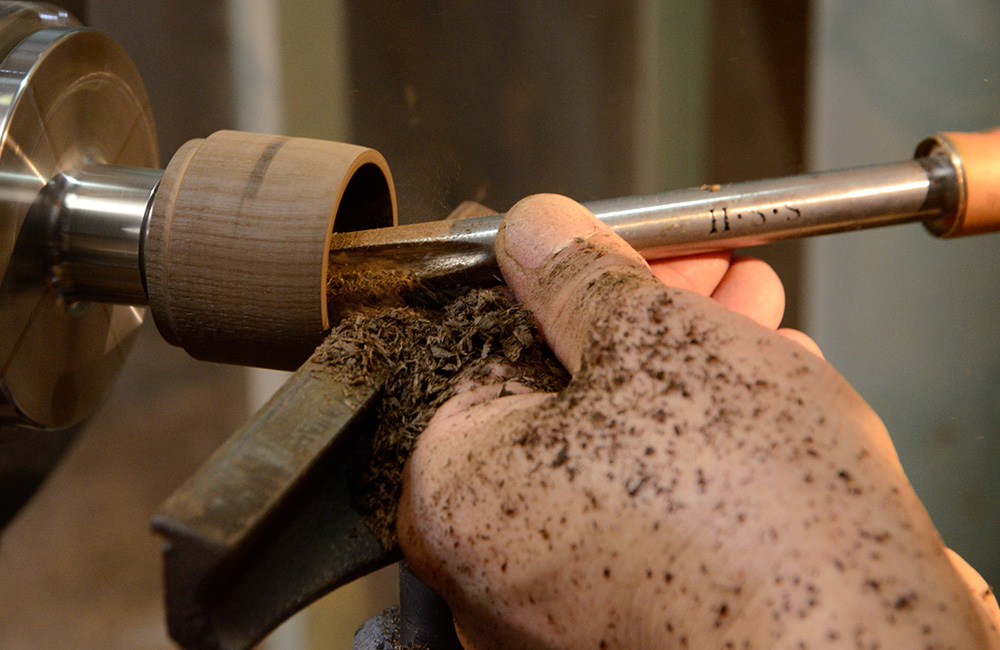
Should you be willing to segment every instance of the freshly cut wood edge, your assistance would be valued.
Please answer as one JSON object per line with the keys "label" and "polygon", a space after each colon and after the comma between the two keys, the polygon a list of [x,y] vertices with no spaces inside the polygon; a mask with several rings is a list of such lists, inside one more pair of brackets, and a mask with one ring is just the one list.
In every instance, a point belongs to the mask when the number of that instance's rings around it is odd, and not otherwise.
{"label": "freshly cut wood edge", "polygon": [[396,196],[387,163],[379,152],[359,146],[318,140],[227,131],[222,131],[183,146],[168,165],[153,202],[144,253],[147,291],[154,320],[163,337],[198,359],[279,369],[293,369],[301,365],[320,342],[329,325],[326,300],[328,254],[331,232],[390,226],[396,224]]}

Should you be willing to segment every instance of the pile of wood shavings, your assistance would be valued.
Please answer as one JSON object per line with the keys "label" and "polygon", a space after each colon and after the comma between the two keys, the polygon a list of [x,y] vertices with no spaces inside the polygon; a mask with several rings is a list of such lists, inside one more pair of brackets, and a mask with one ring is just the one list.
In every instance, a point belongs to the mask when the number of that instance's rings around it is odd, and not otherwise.
{"label": "pile of wood shavings", "polygon": [[376,432],[365,449],[359,450],[358,474],[353,480],[358,510],[386,546],[395,544],[396,507],[400,493],[403,463],[435,410],[455,393],[454,386],[460,377],[485,377],[496,364],[505,362],[512,368],[506,378],[540,391],[558,391],[566,382],[568,376],[548,349],[539,341],[532,314],[517,303],[505,288],[471,290],[441,308],[410,306],[368,306],[339,322],[312,358],[328,366],[338,380],[355,385],[385,385]]}

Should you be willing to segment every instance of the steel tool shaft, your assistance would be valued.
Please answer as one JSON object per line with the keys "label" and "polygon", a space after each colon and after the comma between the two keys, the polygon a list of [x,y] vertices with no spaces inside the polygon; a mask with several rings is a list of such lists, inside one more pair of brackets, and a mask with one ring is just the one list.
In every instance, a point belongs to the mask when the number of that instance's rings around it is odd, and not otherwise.
{"label": "steel tool shaft", "polygon": [[[920,221],[944,220],[959,209],[959,175],[949,157],[934,155],[910,161],[839,171],[802,175],[779,179],[732,184],[591,202],[584,204],[648,259],[751,246],[774,241]],[[475,218],[333,234],[331,244],[331,271],[400,270],[424,282],[445,284],[486,281],[497,274],[492,245],[503,214]]]}

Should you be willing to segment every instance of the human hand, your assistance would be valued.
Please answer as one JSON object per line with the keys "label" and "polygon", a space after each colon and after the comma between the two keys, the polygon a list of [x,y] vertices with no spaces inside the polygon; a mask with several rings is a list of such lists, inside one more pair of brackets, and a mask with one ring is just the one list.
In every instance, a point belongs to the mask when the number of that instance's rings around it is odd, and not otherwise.
{"label": "human hand", "polygon": [[399,515],[399,539],[411,568],[449,600],[463,642],[470,648],[837,647],[983,648],[1000,646],[996,607],[960,576],[900,467],[890,440],[877,417],[801,333],[775,333],[784,306],[780,283],[765,264],[712,255],[648,266],[638,255],[578,205],[559,196],[527,198],[509,212],[497,240],[497,258],[511,291],[535,313],[545,338],[574,378],[558,395],[529,393],[497,368],[493,385],[470,385],[435,414],[407,463]]}

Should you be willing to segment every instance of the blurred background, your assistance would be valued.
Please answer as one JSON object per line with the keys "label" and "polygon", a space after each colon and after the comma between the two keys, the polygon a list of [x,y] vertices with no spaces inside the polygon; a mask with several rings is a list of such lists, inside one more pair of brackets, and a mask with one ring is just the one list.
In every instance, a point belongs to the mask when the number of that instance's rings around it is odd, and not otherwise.
{"label": "blurred background", "polygon": [[[61,3],[88,24],[108,32],[129,52],[145,80],[159,131],[163,163],[185,140],[229,128],[352,141],[382,150],[396,179],[402,223],[442,218],[462,200],[473,199],[502,210],[526,194],[547,190],[585,200],[906,159],[923,137],[942,130],[979,130],[1000,123],[1000,7],[992,0],[898,0],[863,4],[832,0],[563,0],[551,2],[452,0],[414,2],[354,0],[79,0]],[[950,242],[934,241],[917,225],[773,246],[759,252],[779,270],[789,294],[788,325],[805,329],[884,419],[913,483],[945,538],[992,582],[1000,581],[1000,476],[1000,235]],[[0,538],[0,647],[170,648],[163,622],[158,543],[148,529],[154,508],[259,406],[284,377],[275,373],[196,362],[161,341],[149,323],[107,405],[82,429],[61,464]],[[391,568],[333,594],[282,627],[262,646],[270,650],[348,649],[356,626],[395,600],[395,577]]]}

